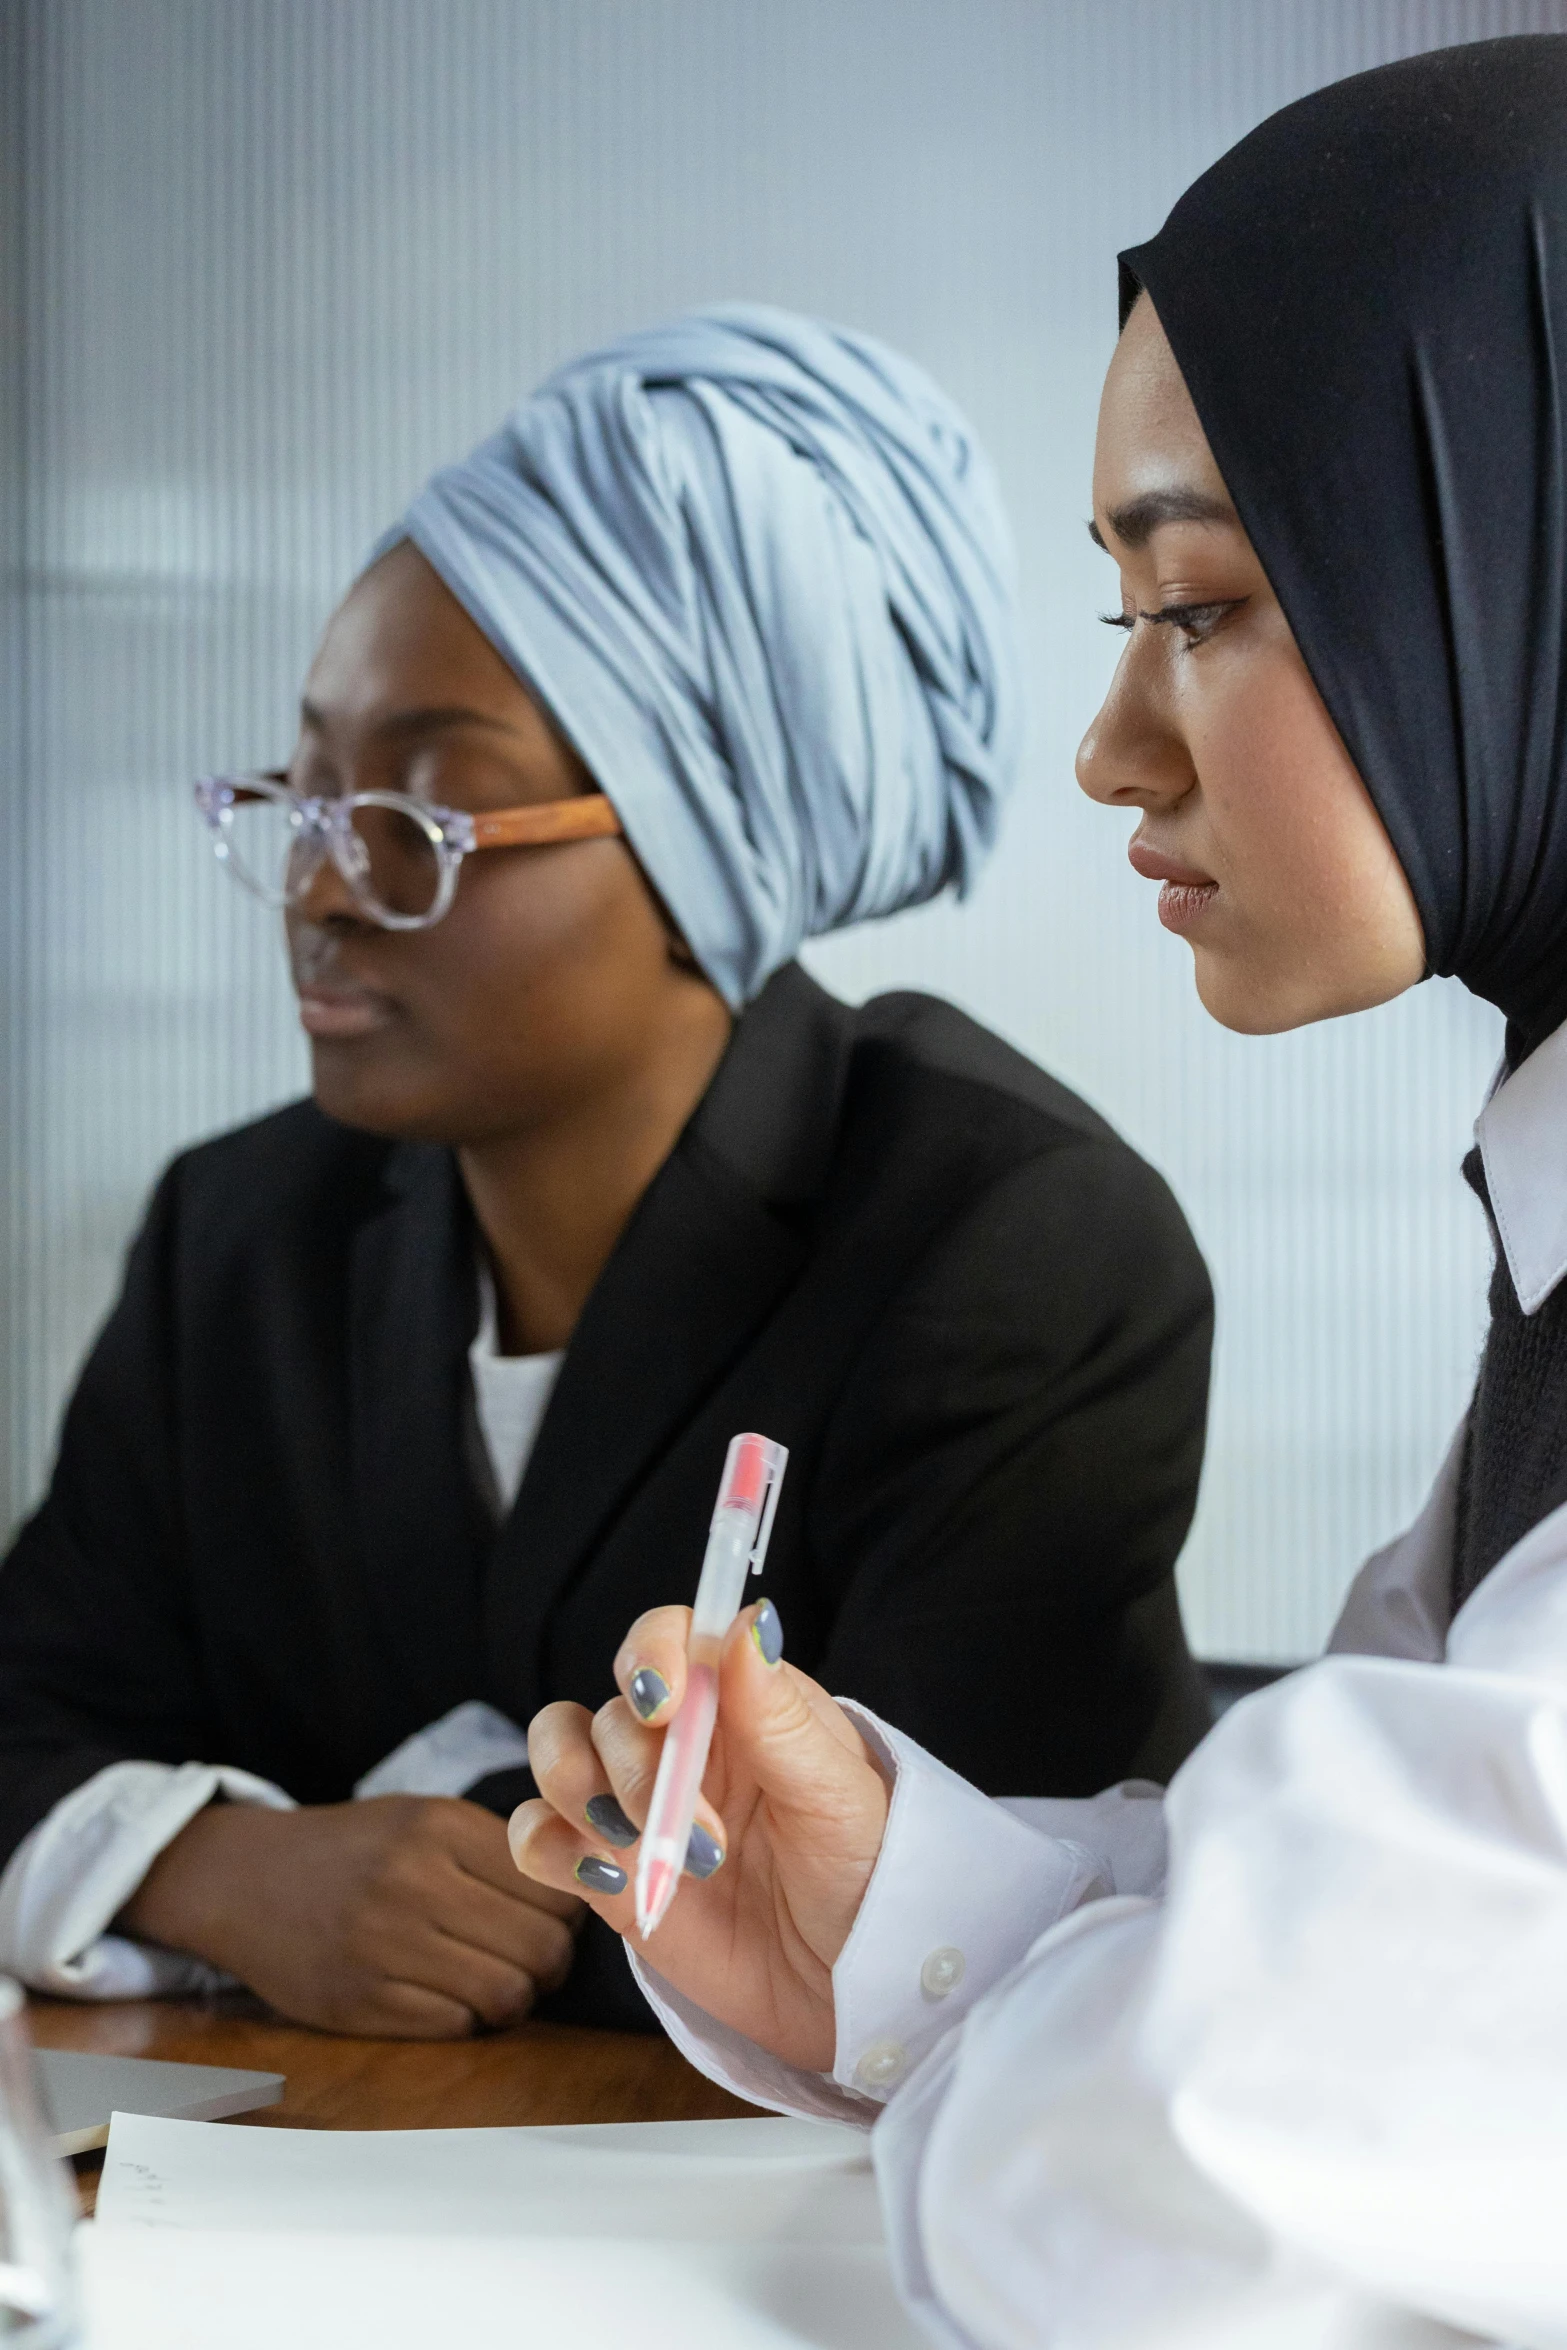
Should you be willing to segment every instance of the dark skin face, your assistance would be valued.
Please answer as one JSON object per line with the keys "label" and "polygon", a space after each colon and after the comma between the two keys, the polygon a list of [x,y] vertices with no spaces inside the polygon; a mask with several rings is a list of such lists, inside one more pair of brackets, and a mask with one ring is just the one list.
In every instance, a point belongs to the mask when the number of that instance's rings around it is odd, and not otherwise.
{"label": "dark skin face", "polygon": [[[388,932],[364,916],[329,861],[287,927],[320,1106],[349,1125],[453,1145],[500,1279],[504,1341],[521,1352],[563,1345],[623,1225],[704,1091],[731,1034],[730,1013],[669,924],[623,838],[483,852],[465,860],[453,909],[428,931]],[[596,788],[582,763],[421,555],[405,542],[361,578],[329,624],[308,677],[290,781],[311,794],[392,788],[473,813],[565,798]]]}

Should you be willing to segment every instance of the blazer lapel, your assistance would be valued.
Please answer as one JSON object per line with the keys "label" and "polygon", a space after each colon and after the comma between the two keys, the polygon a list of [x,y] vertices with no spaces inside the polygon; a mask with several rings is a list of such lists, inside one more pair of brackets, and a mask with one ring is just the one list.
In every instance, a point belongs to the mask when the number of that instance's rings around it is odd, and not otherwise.
{"label": "blazer lapel", "polygon": [[475,1307],[474,1245],[455,1162],[448,1150],[405,1144],[391,1154],[384,1177],[385,1203],[360,1229],[352,1246],[349,1293],[352,1476],[369,1618],[378,1628],[389,1671],[385,1713],[389,1745],[475,1691],[481,1648],[480,1580],[489,1530],[465,1469],[461,1434],[468,1344]]}
{"label": "blazer lapel", "polygon": [[592,1293],[575,1332],[513,1512],[497,1539],[486,1580],[486,1649],[497,1702],[524,1720],[538,1700],[536,1662],[549,1610],[653,1467],[789,1288],[809,1253],[808,1209],[829,1165],[849,1029],[845,1009],[790,966],[745,1014],[707,1096],[643,1199]]}

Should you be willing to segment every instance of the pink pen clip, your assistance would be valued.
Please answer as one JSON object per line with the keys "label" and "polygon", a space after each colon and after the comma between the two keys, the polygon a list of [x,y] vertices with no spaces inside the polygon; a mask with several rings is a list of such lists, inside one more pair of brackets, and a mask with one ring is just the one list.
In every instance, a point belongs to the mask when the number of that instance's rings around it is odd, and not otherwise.
{"label": "pink pen clip", "polygon": [[685,1695],[666,1733],[647,1821],[642,1834],[635,1884],[636,1919],[643,1941],[653,1933],[672,1901],[683,1868],[717,1715],[719,1649],[742,1603],[747,1572],[760,1573],[765,1557],[788,1453],[784,1446],[752,1432],[735,1436],[729,1446],[692,1614]]}

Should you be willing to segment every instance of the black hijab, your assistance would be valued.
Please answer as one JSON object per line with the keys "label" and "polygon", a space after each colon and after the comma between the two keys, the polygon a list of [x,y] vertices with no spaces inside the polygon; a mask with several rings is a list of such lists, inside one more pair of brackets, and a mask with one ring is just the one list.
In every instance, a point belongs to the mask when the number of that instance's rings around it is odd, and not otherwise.
{"label": "black hijab", "polygon": [[1151,295],[1242,521],[1285,609],[1310,671],[1389,832],[1423,918],[1430,968],[1455,975],[1506,1014],[1514,1063],[1567,1017],[1567,116],[1567,35],[1487,41],[1420,56],[1339,82],[1273,115],[1193,184],[1155,239],[1122,255],[1122,318],[1141,287]]}

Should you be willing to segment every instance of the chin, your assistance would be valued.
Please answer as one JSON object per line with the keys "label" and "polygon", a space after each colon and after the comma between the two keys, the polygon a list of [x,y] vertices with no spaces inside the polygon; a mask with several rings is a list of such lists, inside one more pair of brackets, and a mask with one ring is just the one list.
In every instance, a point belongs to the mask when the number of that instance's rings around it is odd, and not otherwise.
{"label": "chin", "polygon": [[343,1125],[386,1138],[443,1141],[448,1139],[441,1104],[430,1099],[418,1086],[391,1082],[384,1074],[353,1066],[349,1056],[317,1044],[312,1053],[312,1091],[317,1107],[325,1114]]}
{"label": "chin", "polygon": [[1279,1034],[1334,1017],[1351,1008],[1339,1002],[1314,1002],[1306,991],[1282,981],[1276,973],[1260,974],[1228,962],[1221,964],[1199,953],[1196,957],[1195,979],[1199,1000],[1212,1018],[1234,1033],[1257,1036]]}
{"label": "chin", "polygon": [[1380,973],[1352,979],[1339,978],[1333,985],[1304,983],[1297,973],[1248,970],[1245,965],[1199,953],[1196,957],[1196,986],[1202,1005],[1216,1021],[1233,1032],[1248,1035],[1274,1035],[1369,1010],[1405,992],[1415,978],[1398,974]]}

